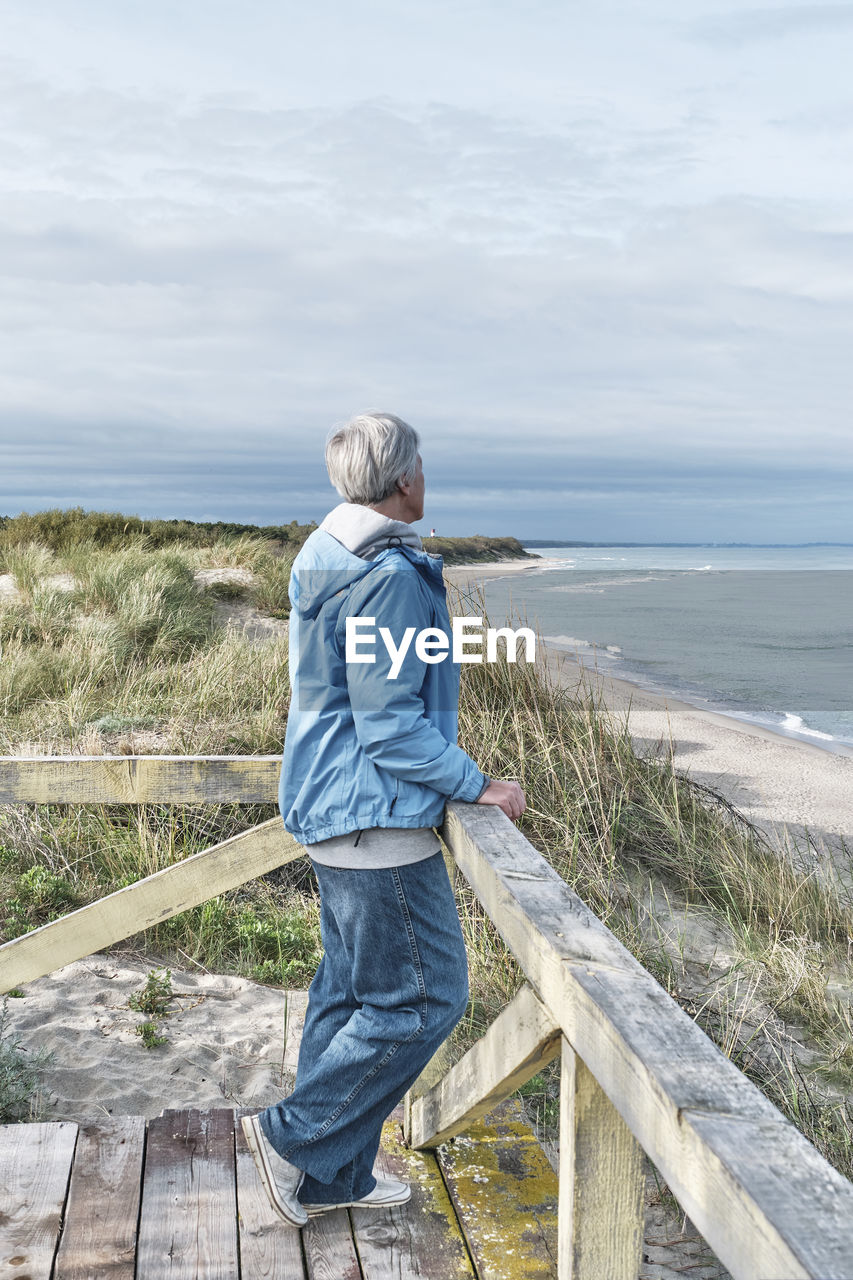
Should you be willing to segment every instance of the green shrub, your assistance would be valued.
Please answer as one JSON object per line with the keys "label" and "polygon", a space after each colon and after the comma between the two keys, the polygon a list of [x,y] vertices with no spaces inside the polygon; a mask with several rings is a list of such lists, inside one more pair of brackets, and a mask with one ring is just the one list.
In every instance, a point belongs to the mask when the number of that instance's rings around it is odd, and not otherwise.
{"label": "green shrub", "polygon": [[166,1043],[168,1038],[164,1035],[159,1034],[160,1030],[159,1024],[151,1020],[147,1020],[137,1025],[136,1029],[136,1033],[142,1037],[143,1042],[145,1049],[152,1049]]}
{"label": "green shrub", "polygon": [[170,969],[161,970],[153,969],[148,974],[144,985],[139,991],[132,993],[128,1000],[128,1007],[135,1011],[144,1013],[154,1017],[162,1017],[169,1012],[168,1007],[173,998]]}
{"label": "green shrub", "polygon": [[263,889],[258,889],[251,902],[238,905],[233,895],[222,895],[168,920],[148,931],[152,945],[159,947],[179,945],[195,959],[203,957],[206,967],[221,971],[237,972],[252,979],[290,987],[308,985],[322,956],[319,928],[319,911],[316,899],[307,897],[278,902]]}
{"label": "green shrub", "polygon": [[68,913],[79,901],[78,893],[66,878],[41,865],[36,865],[21,874],[17,881],[17,891],[6,903],[8,914],[4,923],[4,931],[9,938],[16,937]]}

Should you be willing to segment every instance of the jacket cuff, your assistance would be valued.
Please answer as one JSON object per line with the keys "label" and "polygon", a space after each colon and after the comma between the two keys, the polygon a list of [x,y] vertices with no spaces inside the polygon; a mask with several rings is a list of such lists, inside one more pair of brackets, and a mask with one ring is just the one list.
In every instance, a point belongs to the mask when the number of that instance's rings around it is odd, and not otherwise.
{"label": "jacket cuff", "polygon": [[474,770],[463,786],[458,789],[454,798],[471,803],[476,802],[489,784],[489,780],[485,774],[475,766]]}

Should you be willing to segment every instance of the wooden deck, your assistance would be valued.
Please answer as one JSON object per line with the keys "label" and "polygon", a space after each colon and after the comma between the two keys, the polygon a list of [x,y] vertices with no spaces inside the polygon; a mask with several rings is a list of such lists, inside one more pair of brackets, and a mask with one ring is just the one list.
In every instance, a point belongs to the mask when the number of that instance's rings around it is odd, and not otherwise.
{"label": "wooden deck", "polygon": [[386,1171],[412,1183],[412,1200],[404,1207],[382,1210],[338,1210],[311,1220],[302,1232],[289,1226],[270,1208],[238,1122],[245,1110],[166,1110],[158,1118],[122,1117],[86,1125],[63,1122],[0,1127],[0,1280],[239,1280],[270,1277],[279,1280],[471,1280],[546,1280],[557,1275],[557,1180],[536,1138],[509,1107],[431,1153],[406,1149],[399,1114],[386,1123],[379,1163]]}

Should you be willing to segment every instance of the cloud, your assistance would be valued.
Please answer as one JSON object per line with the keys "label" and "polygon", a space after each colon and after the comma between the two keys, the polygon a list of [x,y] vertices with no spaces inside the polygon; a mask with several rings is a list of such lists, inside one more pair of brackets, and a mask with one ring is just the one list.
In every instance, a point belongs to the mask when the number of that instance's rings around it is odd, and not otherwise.
{"label": "cloud", "polygon": [[[788,114],[771,120],[772,126],[781,130],[812,135],[823,141],[829,137],[843,137],[853,129],[853,100],[848,100]],[[846,143],[849,147],[849,140],[845,139]]]}
{"label": "cloud", "polygon": [[740,47],[795,35],[803,35],[829,33],[853,28],[853,4],[830,4],[816,3],[804,5],[779,5],[759,8],[735,9],[715,15],[708,15],[689,24],[687,30],[693,39],[718,48]]}
{"label": "cloud", "polygon": [[[444,102],[416,107],[382,98],[341,107],[282,108],[251,99],[214,99],[53,83],[18,65],[7,69],[2,154],[8,175],[0,225],[2,366],[0,438],[14,449],[0,489],[0,509],[79,502],[158,514],[218,512],[260,520],[319,517],[334,499],[322,469],[321,444],[330,423],[369,405],[400,411],[425,433],[441,516],[489,509],[558,524],[567,503],[641,520],[644,499],[689,521],[689,493],[716,510],[759,492],[763,473],[776,494],[793,493],[797,468],[821,465],[826,485],[851,456],[847,410],[853,388],[847,353],[853,308],[853,242],[841,215],[833,226],[808,199],[719,194],[700,201],[675,197],[673,188],[700,163],[713,118],[677,111],[662,127],[612,126],[612,114],[590,108],[536,124]],[[465,498],[474,473],[490,498]],[[783,458],[784,474],[770,476],[768,458]]]}

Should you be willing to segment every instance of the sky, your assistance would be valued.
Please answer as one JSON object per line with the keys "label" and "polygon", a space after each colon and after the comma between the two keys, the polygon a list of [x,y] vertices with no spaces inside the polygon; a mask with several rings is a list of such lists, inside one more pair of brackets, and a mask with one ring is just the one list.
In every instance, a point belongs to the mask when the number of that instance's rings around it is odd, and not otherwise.
{"label": "sky", "polygon": [[0,0],[0,514],[73,506],[141,515],[268,524],[321,519],[338,500],[322,464],[326,434],[354,413],[377,408],[400,414],[420,432],[428,498],[420,531],[599,541],[853,541],[853,3],[768,3],[754,7],[718,0],[577,1],[573,0],[311,0]]}

